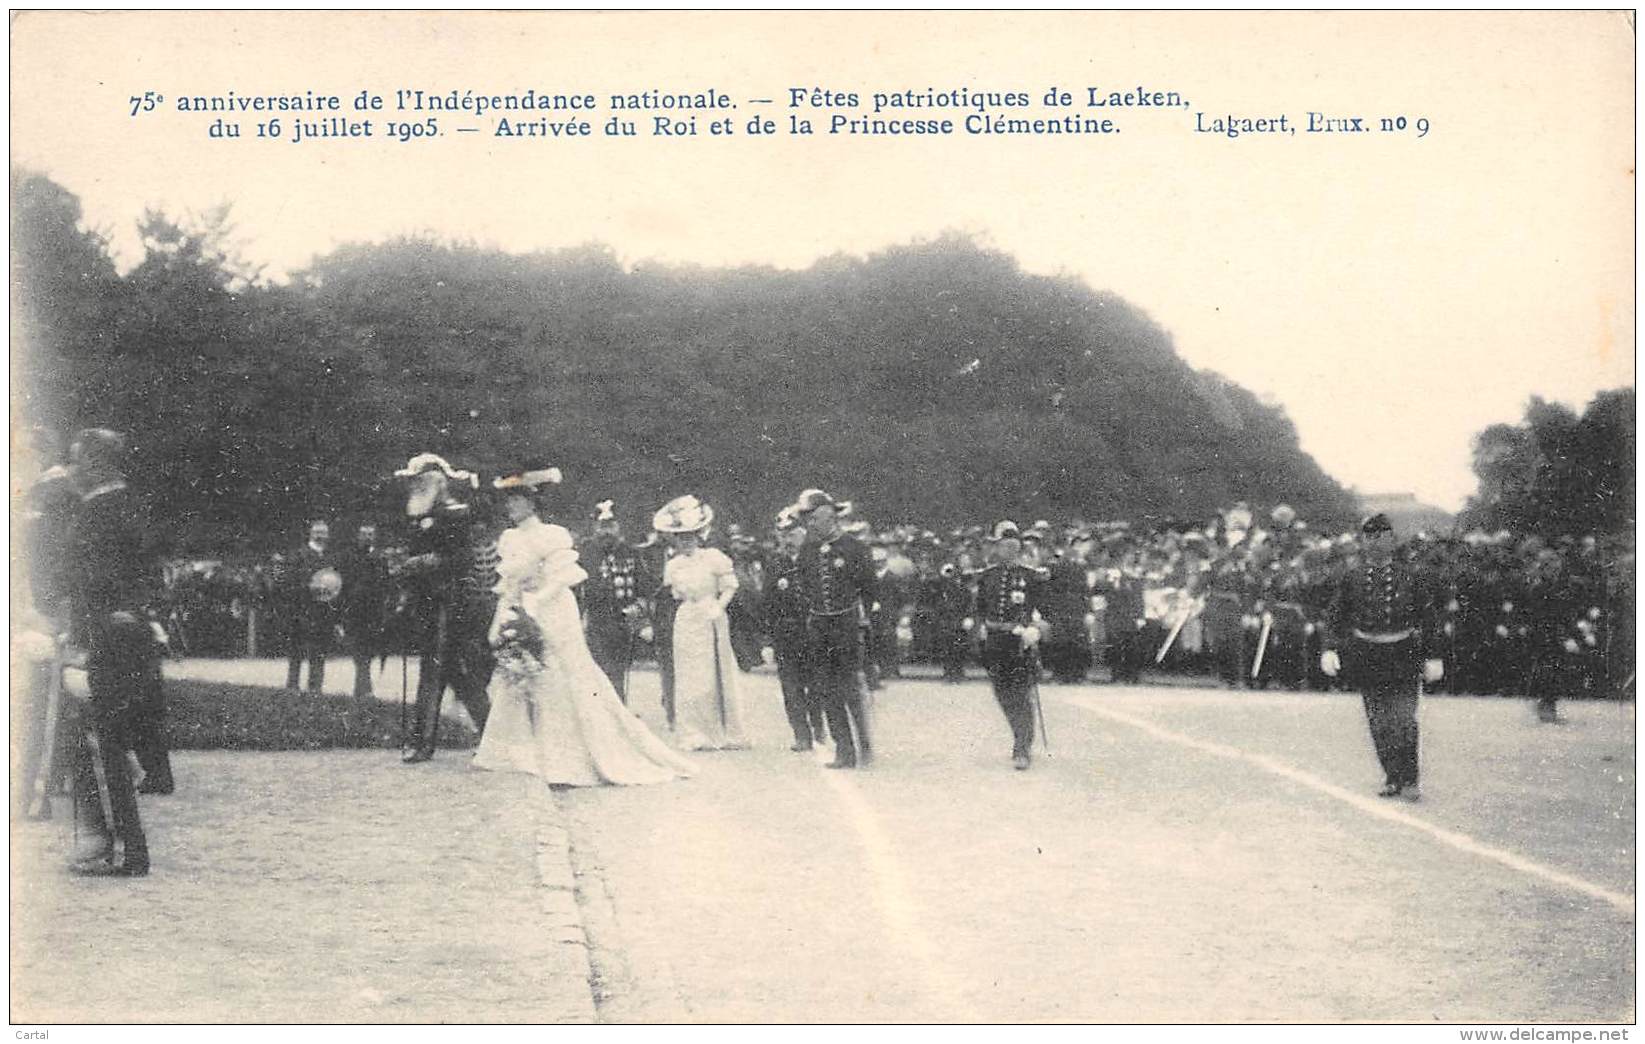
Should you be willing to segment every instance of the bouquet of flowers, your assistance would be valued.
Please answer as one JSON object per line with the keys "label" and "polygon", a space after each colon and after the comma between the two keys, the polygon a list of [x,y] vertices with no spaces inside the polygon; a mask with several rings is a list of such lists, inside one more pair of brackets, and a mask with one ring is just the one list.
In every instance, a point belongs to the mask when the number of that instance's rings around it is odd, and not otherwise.
{"label": "bouquet of flowers", "polygon": [[544,639],[540,628],[525,612],[515,609],[499,630],[496,643],[498,669],[520,679],[528,678],[543,670]]}

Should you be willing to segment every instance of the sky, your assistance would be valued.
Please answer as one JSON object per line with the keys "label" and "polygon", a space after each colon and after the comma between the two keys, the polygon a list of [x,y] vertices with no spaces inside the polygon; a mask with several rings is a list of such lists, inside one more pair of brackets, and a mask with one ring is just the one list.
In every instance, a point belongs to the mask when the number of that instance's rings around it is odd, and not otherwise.
{"label": "sky", "polygon": [[[1634,34],[1624,15],[1600,13],[967,14],[31,13],[13,17],[11,160],[63,183],[125,264],[139,256],[133,227],[146,206],[181,215],[230,201],[242,254],[277,277],[342,244],[426,233],[520,252],[605,242],[626,262],[797,266],[959,231],[1014,255],[1026,271],[1074,276],[1126,297],[1172,333],[1179,354],[1286,408],[1306,450],[1337,480],[1364,493],[1404,492],[1453,510],[1473,491],[1469,440],[1489,423],[1517,421],[1532,394],[1581,407],[1598,391],[1634,382]],[[874,94],[1025,92],[1030,106],[987,108],[994,116],[1111,118],[1118,133],[1070,135],[827,135],[829,117],[873,118]],[[387,123],[432,115],[391,111],[397,91],[595,95],[590,138],[498,138],[492,114],[436,113],[440,136],[400,142],[384,135]],[[176,111],[178,97],[337,94],[349,121],[373,120],[373,137],[292,142],[289,113],[280,139],[257,139],[258,112],[236,114],[240,139],[211,139],[212,115]],[[634,138],[602,135],[612,93],[725,94],[737,109],[698,113],[695,137],[656,137],[643,113]],[[1407,120],[1405,132],[1307,133],[1308,115]],[[1087,107],[1087,90],[1178,93],[1181,106]],[[1283,116],[1296,133],[1224,134],[1197,128]],[[974,108],[884,111],[889,116],[963,120]],[[858,107],[812,104],[815,90],[857,95]],[[382,112],[353,111],[361,90],[385,96]],[[1082,104],[1048,109],[1042,99],[1056,87]],[[783,134],[794,116],[812,119],[817,135]],[[152,90],[165,100],[134,115],[132,99]],[[771,118],[779,134],[749,136],[753,117]],[[718,118],[732,120],[730,137],[708,133]]]}

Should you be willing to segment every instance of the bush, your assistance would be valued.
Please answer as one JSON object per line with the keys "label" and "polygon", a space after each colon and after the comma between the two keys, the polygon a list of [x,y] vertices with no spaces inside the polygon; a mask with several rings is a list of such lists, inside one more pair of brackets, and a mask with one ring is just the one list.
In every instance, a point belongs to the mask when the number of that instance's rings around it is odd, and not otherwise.
{"label": "bush", "polygon": [[[274,751],[348,748],[363,749],[397,749],[401,742],[401,710],[398,702],[360,701],[344,696],[298,694],[282,689],[167,679],[167,731],[171,747],[178,750],[241,750]],[[441,719],[439,746],[443,749],[473,748],[480,736],[467,723]],[[412,707],[405,708],[409,723]]]}

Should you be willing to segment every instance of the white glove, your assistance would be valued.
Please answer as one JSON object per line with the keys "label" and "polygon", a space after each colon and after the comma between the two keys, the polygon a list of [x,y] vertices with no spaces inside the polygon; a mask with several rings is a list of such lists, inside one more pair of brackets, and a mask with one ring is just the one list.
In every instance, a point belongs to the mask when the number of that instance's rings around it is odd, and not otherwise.
{"label": "white glove", "polygon": [[975,628],[975,622],[973,618],[968,617],[963,619],[961,625],[964,630],[969,631]]}
{"label": "white glove", "polygon": [[652,625],[646,624],[640,629],[639,636],[642,640],[649,643],[653,640],[654,634]]}
{"label": "white glove", "polygon": [[150,620],[149,625],[150,629],[156,643],[163,648],[169,649],[169,636],[160,623]]}
{"label": "white glove", "polygon": [[1444,664],[1442,659],[1426,659],[1423,666],[1423,678],[1425,682],[1432,683],[1440,681],[1444,675]]}
{"label": "white glove", "polygon": [[1320,664],[1321,671],[1328,677],[1336,677],[1341,669],[1341,661],[1337,652],[1333,650],[1327,650],[1321,655]]}
{"label": "white glove", "polygon": [[1021,633],[1022,642],[1025,647],[1035,647],[1039,642],[1041,637],[1041,633],[1040,629],[1034,626],[1028,626],[1023,629]]}
{"label": "white glove", "polygon": [[1568,638],[1563,641],[1563,647],[1566,652],[1573,654],[1579,652],[1579,646],[1575,639]]}
{"label": "white glove", "polygon": [[764,646],[761,650],[761,657],[763,662],[768,665],[775,664],[775,656],[774,649],[770,646]]}
{"label": "white glove", "polygon": [[1497,636],[1501,638],[1506,638],[1508,635],[1508,628],[1504,625],[1500,624],[1495,626],[1494,631]]}

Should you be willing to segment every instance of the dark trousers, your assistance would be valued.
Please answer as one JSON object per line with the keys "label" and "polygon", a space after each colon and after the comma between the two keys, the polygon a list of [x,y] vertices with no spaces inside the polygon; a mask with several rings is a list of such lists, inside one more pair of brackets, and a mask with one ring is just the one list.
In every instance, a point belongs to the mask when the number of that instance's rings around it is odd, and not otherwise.
{"label": "dark trousers", "polygon": [[1347,665],[1357,686],[1361,691],[1372,741],[1388,783],[1400,786],[1411,786],[1419,783],[1419,734],[1417,714],[1419,698],[1420,666],[1414,640],[1385,644],[1355,640],[1350,647],[1352,658]]}
{"label": "dark trousers", "polygon": [[1247,680],[1249,662],[1246,649],[1246,632],[1237,617],[1232,620],[1217,620],[1211,629],[1213,653],[1219,676],[1225,685],[1237,688]]}
{"label": "dark trousers", "polygon": [[1140,681],[1140,671],[1143,649],[1140,630],[1134,625],[1128,623],[1115,629],[1110,635],[1108,658],[1112,680],[1117,683],[1133,684]]}
{"label": "dark trousers", "polygon": [[1092,659],[1090,645],[1081,619],[1070,617],[1052,621],[1053,640],[1046,644],[1044,651],[1044,663],[1058,682],[1071,683],[1083,681],[1091,665]]}
{"label": "dark trousers", "polygon": [[626,619],[618,615],[613,619],[590,615],[587,624],[586,633],[590,651],[596,663],[609,679],[621,701],[626,705],[627,699],[626,685],[633,658],[633,636]]}
{"label": "dark trousers", "polygon": [[1035,667],[1013,635],[990,636],[985,647],[985,662],[997,701],[1011,729],[1013,740],[1012,757],[1028,756],[1031,751],[1034,734],[1034,710],[1031,698],[1031,686],[1034,682]]}
{"label": "dark trousers", "polygon": [[412,725],[413,746],[420,753],[432,756],[437,744],[440,709],[445,690],[451,688],[467,711],[476,729],[483,732],[490,706],[486,691],[495,662],[485,638],[490,612],[481,606],[457,607],[442,606],[435,611],[430,630],[424,637],[420,662],[420,674]]}
{"label": "dark trousers", "polygon": [[804,656],[804,635],[777,645],[774,650],[786,715],[798,746],[809,747],[825,738],[823,713],[820,701],[814,698],[807,684]]}
{"label": "dark trousers", "polygon": [[140,822],[135,787],[127,758],[128,748],[147,752],[151,773],[162,768],[169,784],[169,757],[165,757],[163,738],[158,753],[154,750],[156,726],[163,711],[144,706],[158,694],[158,658],[146,623],[122,625],[112,623],[92,628],[88,634],[86,670],[90,701],[82,720],[75,757],[74,792],[80,820],[99,841],[100,852],[114,858],[118,850],[124,867],[147,869],[149,862],[148,844]]}
{"label": "dark trousers", "polygon": [[309,667],[308,692],[317,694],[323,691],[327,654],[333,629],[333,621],[328,614],[301,611],[294,614],[292,619],[286,688],[296,690],[299,686],[302,662],[306,659]]}
{"label": "dark trousers", "polygon": [[668,726],[672,729],[676,722],[675,701],[675,687],[672,638],[674,626],[674,619],[679,603],[663,594],[656,600],[653,610],[653,642],[654,654],[659,668],[661,701]]}
{"label": "dark trousers", "polygon": [[834,616],[810,616],[807,627],[806,685],[811,697],[820,701],[835,744],[837,761],[855,764],[859,751],[864,761],[872,757],[870,730],[858,680],[861,656],[861,648],[857,618],[852,612]]}
{"label": "dark trousers", "polygon": [[958,681],[964,678],[966,661],[970,651],[970,636],[957,619],[940,624],[937,640],[939,656],[945,680]]}
{"label": "dark trousers", "polygon": [[[373,694],[372,671],[371,665],[376,651],[385,648],[381,626],[369,620],[345,621],[345,629],[349,640],[351,654],[355,670],[354,696],[361,699],[370,698]],[[314,672],[311,666],[311,679]]]}

